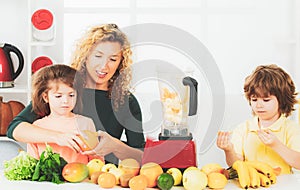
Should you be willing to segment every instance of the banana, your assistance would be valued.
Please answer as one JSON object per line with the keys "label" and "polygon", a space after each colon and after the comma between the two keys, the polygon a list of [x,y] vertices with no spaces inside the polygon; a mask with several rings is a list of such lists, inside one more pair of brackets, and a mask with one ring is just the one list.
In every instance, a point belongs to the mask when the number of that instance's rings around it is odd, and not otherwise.
{"label": "banana", "polygon": [[249,174],[248,167],[244,161],[238,160],[233,163],[232,168],[236,170],[238,175],[239,182],[242,188],[247,189],[250,187],[250,178]]}
{"label": "banana", "polygon": [[277,181],[277,176],[275,174],[271,174],[269,177],[270,180],[272,184],[275,184]]}
{"label": "banana", "polygon": [[249,165],[248,166],[247,164],[250,178],[250,185],[252,188],[256,188],[260,187],[260,177],[258,171],[256,169]]}
{"label": "banana", "polygon": [[260,185],[263,187],[269,187],[271,185],[271,181],[270,180],[267,176],[263,174],[258,172],[260,179]]}
{"label": "banana", "polygon": [[247,164],[253,167],[257,170],[262,173],[268,177],[269,177],[273,175],[275,175],[273,168],[268,164],[263,162],[257,161],[246,161]]}

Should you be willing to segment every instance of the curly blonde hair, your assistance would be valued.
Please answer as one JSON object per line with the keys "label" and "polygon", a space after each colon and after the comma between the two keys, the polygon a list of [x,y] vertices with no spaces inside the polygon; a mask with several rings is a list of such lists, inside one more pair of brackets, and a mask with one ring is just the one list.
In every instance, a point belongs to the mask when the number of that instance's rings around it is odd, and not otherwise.
{"label": "curly blonde hair", "polygon": [[77,45],[71,62],[71,66],[77,70],[82,73],[82,77],[86,75],[86,68],[85,64],[90,53],[94,46],[101,42],[116,42],[120,43],[121,47],[122,56],[120,64],[116,71],[112,77],[109,81],[108,88],[108,97],[112,99],[113,103],[114,109],[118,109],[120,105],[124,104],[125,100],[124,101],[125,96],[129,95],[130,83],[132,77],[131,73],[131,67],[132,61],[131,57],[132,53],[128,39],[126,35],[120,30],[116,24],[104,24],[97,26],[91,27],[86,33],[79,41]]}

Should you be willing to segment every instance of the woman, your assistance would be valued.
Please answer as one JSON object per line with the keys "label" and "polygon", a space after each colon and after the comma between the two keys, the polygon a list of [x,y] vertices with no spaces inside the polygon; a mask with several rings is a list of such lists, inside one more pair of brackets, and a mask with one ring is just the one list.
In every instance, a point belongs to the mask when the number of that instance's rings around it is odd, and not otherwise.
{"label": "woman", "polygon": [[[78,44],[71,62],[71,66],[79,71],[85,78],[85,87],[83,97],[83,115],[87,116],[92,118],[98,131],[98,135],[101,139],[98,145],[94,150],[83,152],[86,154],[104,156],[107,162],[117,163],[117,159],[133,158],[141,162],[142,156],[142,149],[144,145],[144,138],[142,126],[142,117],[140,107],[135,97],[129,91],[129,85],[131,78],[131,73],[130,66],[132,62],[130,45],[126,36],[115,24],[105,24],[100,26],[92,27],[81,40]],[[77,151],[81,151],[79,147],[84,144],[75,133],[60,133],[48,130],[41,129],[31,124],[40,117],[36,113],[32,112],[32,107],[30,103],[10,124],[7,132],[7,136],[21,142],[51,142],[63,146],[67,146]],[[123,144],[120,140],[123,131],[125,131],[127,142]]]}

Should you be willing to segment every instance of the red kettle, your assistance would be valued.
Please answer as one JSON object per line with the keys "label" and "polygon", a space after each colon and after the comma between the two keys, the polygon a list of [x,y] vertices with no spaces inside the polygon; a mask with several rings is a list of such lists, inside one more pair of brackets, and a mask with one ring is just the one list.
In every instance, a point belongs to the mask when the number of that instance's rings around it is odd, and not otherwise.
{"label": "red kettle", "polygon": [[[19,76],[24,66],[24,59],[22,54],[20,50],[14,46],[10,44],[4,43],[0,43],[0,88],[13,87],[14,87],[14,79]],[[15,71],[13,63],[11,56],[11,53],[13,53],[17,56],[18,60],[18,67],[16,71]]]}

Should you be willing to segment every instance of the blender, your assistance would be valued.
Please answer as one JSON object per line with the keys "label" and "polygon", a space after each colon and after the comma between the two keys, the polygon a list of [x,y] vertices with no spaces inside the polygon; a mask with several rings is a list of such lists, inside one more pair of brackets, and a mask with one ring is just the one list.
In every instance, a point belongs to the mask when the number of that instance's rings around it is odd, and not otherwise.
{"label": "blender", "polygon": [[178,70],[175,72],[171,69],[162,71],[158,71],[158,84],[160,95],[160,101],[162,106],[163,118],[161,127],[161,131],[157,139],[159,140],[147,139],[145,145],[142,163],[153,162],[160,164],[164,170],[175,167],[183,170],[191,166],[197,166],[196,151],[195,143],[193,140],[193,136],[189,130],[188,117],[197,114],[197,81],[193,78]]}

